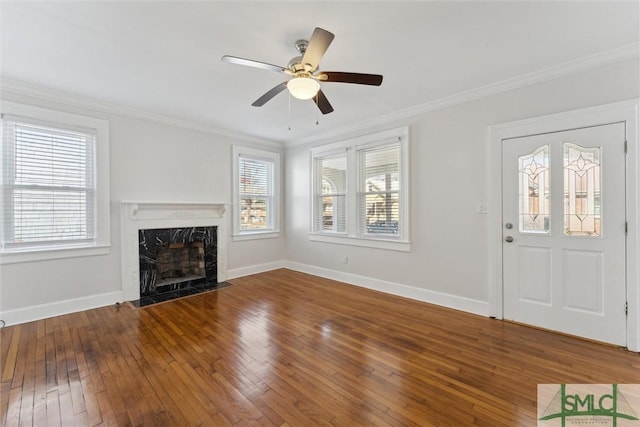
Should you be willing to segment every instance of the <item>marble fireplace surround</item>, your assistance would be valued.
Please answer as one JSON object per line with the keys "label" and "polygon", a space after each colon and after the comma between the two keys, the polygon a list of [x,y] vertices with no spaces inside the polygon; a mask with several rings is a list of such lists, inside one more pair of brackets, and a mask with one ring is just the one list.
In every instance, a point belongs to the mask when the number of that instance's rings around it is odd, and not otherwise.
{"label": "marble fireplace surround", "polygon": [[123,296],[126,301],[140,300],[139,230],[169,228],[204,227],[216,226],[217,231],[217,279],[219,283],[226,280],[228,246],[227,241],[227,217],[226,213],[228,204],[222,203],[161,202],[135,201],[122,201],[120,206],[121,216],[121,232],[122,250],[121,259]]}

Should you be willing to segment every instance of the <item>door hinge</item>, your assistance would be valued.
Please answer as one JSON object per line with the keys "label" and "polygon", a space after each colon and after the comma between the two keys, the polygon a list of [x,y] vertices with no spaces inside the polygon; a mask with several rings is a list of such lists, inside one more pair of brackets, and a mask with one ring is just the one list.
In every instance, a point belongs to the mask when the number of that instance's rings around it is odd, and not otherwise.
{"label": "door hinge", "polygon": [[625,234],[626,237],[628,234],[628,222],[625,222],[624,230]]}
{"label": "door hinge", "polygon": [[625,302],[625,315],[628,315],[628,302]]}
{"label": "door hinge", "polygon": [[627,154],[628,148],[628,143],[625,139],[624,144],[624,154]]}

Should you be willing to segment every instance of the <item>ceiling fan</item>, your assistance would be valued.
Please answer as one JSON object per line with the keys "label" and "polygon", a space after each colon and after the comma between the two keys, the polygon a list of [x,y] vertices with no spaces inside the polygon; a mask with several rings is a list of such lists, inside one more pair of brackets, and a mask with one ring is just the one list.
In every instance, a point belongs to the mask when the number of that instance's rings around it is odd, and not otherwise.
{"label": "ceiling fan", "polygon": [[320,82],[328,82],[347,83],[380,86],[384,76],[376,74],[367,74],[347,72],[318,71],[318,66],[321,59],[334,38],[334,34],[316,26],[310,40],[296,40],[295,47],[301,55],[291,59],[286,67],[279,66],[258,61],[227,55],[220,58],[226,62],[270,70],[289,75],[293,78],[279,84],[267,92],[255,101],[251,106],[260,107],[287,88],[291,95],[299,99],[312,99],[323,114],[328,114],[334,110],[320,87]]}

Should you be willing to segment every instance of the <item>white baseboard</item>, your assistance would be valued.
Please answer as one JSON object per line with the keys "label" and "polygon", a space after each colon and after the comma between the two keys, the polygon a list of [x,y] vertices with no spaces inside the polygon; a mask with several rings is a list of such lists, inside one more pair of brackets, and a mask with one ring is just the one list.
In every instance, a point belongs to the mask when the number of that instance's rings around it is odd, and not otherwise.
{"label": "white baseboard", "polygon": [[[414,287],[364,276],[288,261],[283,260],[227,270],[227,279],[231,279],[273,270],[281,268],[286,268],[297,271],[399,296],[405,297],[450,308],[484,316],[490,316],[490,310],[488,302],[458,296]],[[17,309],[0,312],[0,319],[5,321],[7,326],[23,323],[110,305],[123,300],[122,290],[107,293]]]}
{"label": "white baseboard", "polygon": [[244,276],[260,273],[277,269],[285,267],[285,261],[281,261],[277,261],[266,263],[232,269],[228,269],[226,273],[227,280]]}
{"label": "white baseboard", "polygon": [[490,307],[488,302],[425,289],[418,288],[406,285],[354,274],[342,272],[300,263],[285,261],[283,267],[293,270],[351,284],[362,287],[395,295],[421,301],[483,316],[490,317]]}
{"label": "white baseboard", "polygon": [[4,320],[7,326],[29,322],[86,310],[106,306],[123,300],[122,290],[107,293],[78,298],[50,303],[48,304],[36,305],[18,309],[0,312],[0,319]]}

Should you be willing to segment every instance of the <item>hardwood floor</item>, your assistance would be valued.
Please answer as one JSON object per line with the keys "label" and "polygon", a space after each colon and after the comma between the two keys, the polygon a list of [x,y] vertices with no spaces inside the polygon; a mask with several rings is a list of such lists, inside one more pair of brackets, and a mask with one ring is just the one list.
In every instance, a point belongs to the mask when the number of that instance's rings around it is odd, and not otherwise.
{"label": "hardwood floor", "polygon": [[139,309],[127,305],[106,307],[1,329],[0,412],[4,425],[66,426],[149,425],[168,426],[191,425],[215,426],[236,425],[317,426],[434,425],[535,426],[537,383],[640,383],[640,355],[625,350],[379,293],[288,270],[279,270],[233,280],[233,287]]}

